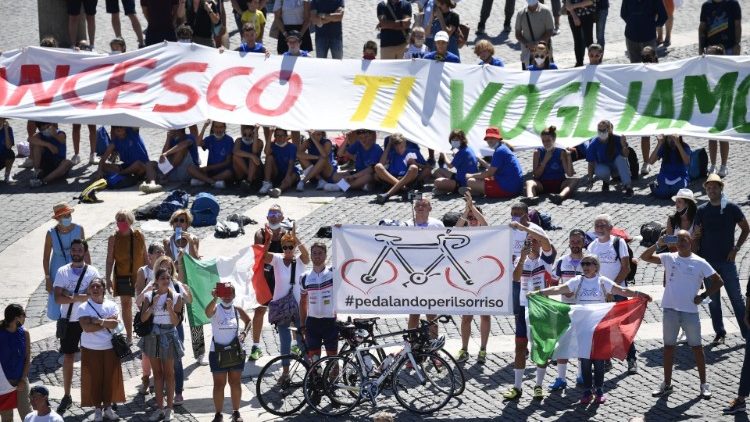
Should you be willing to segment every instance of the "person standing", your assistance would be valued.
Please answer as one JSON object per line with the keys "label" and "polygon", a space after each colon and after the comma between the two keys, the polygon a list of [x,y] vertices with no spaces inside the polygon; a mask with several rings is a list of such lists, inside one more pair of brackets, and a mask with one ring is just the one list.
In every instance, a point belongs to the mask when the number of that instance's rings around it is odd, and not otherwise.
{"label": "person standing", "polygon": [[731,0],[708,0],[701,5],[700,22],[698,29],[699,47],[699,54],[704,54],[706,49],[710,46],[717,45],[721,45],[724,49],[725,55],[741,55],[741,50],[740,46],[742,31],[741,6],[739,1]]}
{"label": "person standing", "polygon": [[95,17],[98,0],[67,0],[68,27],[69,41],[70,46],[76,46],[79,40],[77,36],[81,12],[83,8],[85,14],[86,26],[89,44],[93,47],[95,42],[95,35],[96,21]]}
{"label": "person standing", "polygon": [[310,0],[279,0],[274,2],[273,6],[274,20],[272,24],[278,28],[277,50],[277,54],[281,55],[288,51],[288,46],[286,38],[289,31],[295,31],[301,44],[301,50],[308,51],[313,51],[312,39],[309,31],[310,21]]}
{"label": "person standing", "polygon": [[[720,141],[709,139],[708,146],[709,165],[708,174],[715,173],[722,178],[726,177],[728,173],[728,167],[727,167],[729,151],[729,141]],[[729,54],[723,45],[710,45],[702,50],[702,54],[711,55],[722,55]],[[721,163],[717,171],[716,161],[717,155],[717,148],[721,159]],[[737,50],[737,55],[739,55],[740,51],[739,43],[737,46],[731,48],[731,52]],[[718,3],[714,2],[714,4],[728,4],[732,3],[739,4],[735,2],[725,2],[723,1]],[[735,30],[740,31],[739,27],[737,22],[741,22],[739,19],[735,24]],[[715,24],[721,27],[720,22]],[[701,26],[704,25],[702,21]]]}
{"label": "person standing", "polygon": [[641,53],[644,47],[649,46],[655,50],[657,47],[657,39],[656,28],[662,26],[666,23],[668,16],[664,5],[663,0],[623,0],[620,13],[621,18],[625,23],[625,37],[627,52],[631,63],[641,63]]}
{"label": "person standing", "polygon": [[338,331],[336,323],[336,313],[334,304],[333,281],[334,268],[325,266],[327,255],[327,246],[321,242],[314,242],[310,248],[311,259],[313,267],[302,274],[300,281],[301,292],[300,297],[300,312],[301,330],[304,337],[308,356],[311,362],[317,361],[322,355],[322,350],[325,346],[326,356],[335,356],[338,352]]}
{"label": "person standing", "polygon": [[203,45],[209,47],[218,47],[215,43],[214,37],[218,32],[225,20],[222,16],[223,11],[222,2],[218,2],[213,0],[180,0],[176,15],[178,21],[183,22],[192,29],[192,41],[197,44]]}
{"label": "person standing", "polygon": [[145,31],[145,44],[148,46],[159,43],[165,40],[175,42],[177,41],[175,30],[175,20],[179,3],[184,3],[185,0],[140,0],[141,7],[147,23],[147,27]]}
{"label": "person standing", "polygon": [[[526,69],[531,62],[531,57],[539,42],[543,41],[549,44],[555,29],[553,15],[551,10],[537,0],[527,0],[527,7],[519,11],[516,16],[515,29],[515,36],[521,47],[521,59],[522,69]],[[552,54],[551,47],[549,53]]]}
{"label": "person standing", "polygon": [[343,59],[343,37],[342,22],[344,15],[344,0],[312,0],[311,5],[311,24],[316,26],[315,35],[315,49],[317,58],[326,58],[330,49],[332,59]]}
{"label": "person standing", "polygon": [[[13,422],[13,408],[17,408],[20,418],[25,418],[30,412],[28,375],[31,361],[31,342],[29,332],[22,327],[27,316],[21,304],[9,304],[4,311],[4,318],[0,323],[0,370],[11,387],[15,388],[15,400],[10,399],[11,403],[4,403],[14,406],[5,411],[4,406],[0,408],[0,422]],[[1,393],[0,402],[4,402]]]}
{"label": "person standing", "polygon": [[[704,188],[708,197],[709,201],[698,207],[695,221],[697,228],[693,235],[699,239],[696,243],[698,255],[707,260],[720,276],[723,281],[725,289],[729,298],[743,338],[748,339],[748,327],[744,324],[745,312],[745,306],[741,292],[735,258],[750,233],[750,227],[740,207],[727,199],[723,193],[724,183],[718,175],[710,174],[704,184]],[[716,335],[711,345],[723,344],[726,336],[721,306],[720,289],[711,296],[709,307],[713,328]],[[735,230],[738,225],[741,232],[735,244]],[[707,287],[711,289],[711,279],[706,279]]]}
{"label": "person standing", "polygon": [[[482,3],[480,11],[480,17],[476,32],[476,35],[486,35],[485,27],[486,23],[490,16],[494,0],[482,0]],[[503,33],[511,33],[511,22],[515,8],[515,0],[505,0],[504,10]]]}
{"label": "person standing", "polygon": [[381,59],[402,59],[407,46],[408,34],[408,30],[411,26],[412,12],[411,4],[405,0],[383,0],[377,6],[377,17],[379,22],[375,28],[380,31],[380,39]]}
{"label": "person standing", "polygon": [[[136,12],[135,4],[135,0],[122,0],[124,13],[129,19],[137,38],[138,48],[142,48],[145,47],[142,28]],[[112,26],[116,37],[122,38],[122,34],[120,18],[120,11],[119,4],[120,0],[106,0],[106,12],[110,14]]]}
{"label": "person standing", "polygon": [[[660,237],[659,241],[641,253],[641,261],[663,265],[666,273],[664,291],[661,304],[663,309],[664,379],[658,390],[652,391],[652,396],[661,397],[673,393],[672,374],[675,347],[677,343],[678,332],[682,329],[686,335],[688,344],[693,351],[699,375],[701,396],[707,399],[711,397],[710,387],[706,380],[706,371],[705,358],[701,342],[701,329],[698,305],[711,295],[719,292],[724,282],[707,261],[692,252],[692,239],[689,232],[685,230],[676,231],[677,241],[666,243],[667,236]],[[656,250],[666,246],[676,246],[678,252],[671,252],[656,254]],[[700,292],[704,279],[711,279],[710,288]]]}
{"label": "person standing", "polygon": [[593,29],[596,18],[596,8],[592,0],[566,0],[565,7],[567,11],[568,19],[574,42],[574,49],[576,60],[575,67],[581,67],[584,63],[585,51],[593,42]]}
{"label": "person standing", "polygon": [[49,401],[49,392],[47,388],[41,385],[37,385],[30,389],[29,400],[34,411],[26,415],[23,422],[64,422],[63,418],[56,412],[51,409]]}

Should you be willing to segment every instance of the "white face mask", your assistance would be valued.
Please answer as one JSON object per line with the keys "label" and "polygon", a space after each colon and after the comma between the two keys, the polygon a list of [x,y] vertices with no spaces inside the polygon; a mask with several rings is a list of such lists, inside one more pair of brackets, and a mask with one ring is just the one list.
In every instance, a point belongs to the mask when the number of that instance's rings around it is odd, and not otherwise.
{"label": "white face mask", "polygon": [[287,146],[288,144],[288,142],[286,141],[282,143],[277,143],[276,145],[281,148],[283,148]]}
{"label": "white face mask", "polygon": [[450,143],[452,148],[455,149],[459,149],[461,145],[461,142],[456,140],[451,140]]}
{"label": "white face mask", "polygon": [[49,137],[53,135],[52,129],[50,128],[46,128],[48,129],[44,129],[43,132],[44,135]]}
{"label": "white face mask", "polygon": [[281,226],[281,224],[279,223],[274,223],[276,224],[269,223],[268,225],[271,230],[276,230],[280,228]]}
{"label": "white face mask", "polygon": [[178,41],[179,43],[190,44],[192,41],[189,39],[179,39]]}
{"label": "white face mask", "polygon": [[536,58],[534,59],[537,66],[542,66],[545,62],[546,59],[544,58]]}
{"label": "white face mask", "polygon": [[244,136],[241,138],[243,143],[246,145],[251,145],[253,140],[252,139],[251,137],[244,137]]}
{"label": "white face mask", "polygon": [[216,131],[212,134],[216,137],[214,138],[220,139],[224,137],[225,133],[226,132],[220,132]]}
{"label": "white face mask", "polygon": [[608,139],[609,135],[609,132],[607,131],[598,131],[598,138],[603,141]]}
{"label": "white face mask", "polygon": [[496,149],[499,143],[500,142],[496,141],[493,140],[488,142],[489,147],[494,150],[495,149]]}
{"label": "white face mask", "polygon": [[223,306],[227,307],[231,307],[233,305],[234,301],[234,299],[232,299],[228,301],[224,299],[221,300]]}
{"label": "white face mask", "polygon": [[119,51],[111,51],[110,54],[111,55],[121,54],[123,52]]}
{"label": "white face mask", "polygon": [[418,48],[421,48],[424,43],[424,39],[420,38],[421,39],[415,39],[414,45]]}

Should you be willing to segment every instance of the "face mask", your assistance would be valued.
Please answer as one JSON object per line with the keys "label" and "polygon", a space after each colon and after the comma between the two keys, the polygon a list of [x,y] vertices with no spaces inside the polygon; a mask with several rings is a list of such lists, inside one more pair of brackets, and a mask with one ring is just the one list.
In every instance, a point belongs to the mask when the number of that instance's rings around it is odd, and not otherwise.
{"label": "face mask", "polygon": [[110,52],[110,55],[114,55],[123,53],[120,51],[116,51],[114,50]]}
{"label": "face mask", "polygon": [[609,137],[609,132],[607,131],[598,131],[598,138],[603,141],[607,140]]}
{"label": "face mask", "polygon": [[288,50],[290,55],[299,55],[300,53],[300,49],[298,48],[296,49],[290,49]]}
{"label": "face mask", "polygon": [[244,137],[243,135],[242,140],[242,142],[246,145],[251,145],[253,140],[252,139],[251,137]]}
{"label": "face mask", "polygon": [[52,129],[50,128],[46,128],[48,129],[44,129],[42,133],[46,136],[48,137],[52,136]]}
{"label": "face mask", "polygon": [[269,223],[268,225],[271,230],[276,230],[280,228],[281,226],[281,224],[279,223],[273,224]]}
{"label": "face mask", "polygon": [[374,60],[376,59],[376,55],[372,54],[364,54],[363,57],[364,60]]}
{"label": "face mask", "polygon": [[424,43],[424,39],[415,39],[414,45],[419,48],[421,48],[422,47]]}
{"label": "face mask", "polygon": [[72,223],[72,218],[70,217],[64,217],[66,218],[61,218],[59,221],[62,226],[65,227],[69,227]]}
{"label": "face mask", "polygon": [[117,223],[117,227],[119,231],[123,233],[128,231],[130,229],[130,225],[128,222],[124,221],[118,221]]}
{"label": "face mask", "polygon": [[234,299],[229,300],[223,299],[221,301],[223,306],[227,307],[231,307],[233,305],[234,301]]}
{"label": "face mask", "polygon": [[676,210],[676,214],[677,216],[681,216],[685,214],[687,211],[687,207],[684,207],[684,208]]}
{"label": "face mask", "polygon": [[276,145],[281,148],[283,148],[287,146],[288,144],[288,142],[286,141],[282,143],[277,143]]}
{"label": "face mask", "polygon": [[455,149],[459,149],[461,145],[461,142],[457,140],[451,140],[450,143],[452,148]]}
{"label": "face mask", "polygon": [[192,42],[191,39],[179,39],[178,41],[179,43],[190,44]]}
{"label": "face mask", "polygon": [[224,137],[225,133],[225,132],[214,131],[213,134],[216,137],[214,138],[220,139]]}
{"label": "face mask", "polygon": [[537,66],[542,66],[544,64],[546,59],[544,58],[535,58],[535,62]]}
{"label": "face mask", "polygon": [[512,216],[511,219],[514,222],[518,222],[520,223],[522,219],[522,217],[516,216]]}

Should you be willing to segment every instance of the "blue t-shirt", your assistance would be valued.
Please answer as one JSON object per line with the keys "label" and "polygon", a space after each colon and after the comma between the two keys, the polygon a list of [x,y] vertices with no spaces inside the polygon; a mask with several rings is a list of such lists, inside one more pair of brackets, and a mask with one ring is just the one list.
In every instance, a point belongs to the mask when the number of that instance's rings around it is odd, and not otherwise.
{"label": "blue t-shirt", "polygon": [[[336,12],[340,8],[344,8],[344,0],[311,0],[310,10],[315,10],[319,14],[323,13],[328,14]],[[343,36],[342,25],[341,21],[337,22],[331,22],[315,28],[316,37],[320,36],[330,38],[336,38],[341,39]]]}
{"label": "blue t-shirt", "polygon": [[435,51],[425,54],[423,58],[427,60],[431,60],[441,62],[456,63],[460,63],[460,58],[456,55],[447,50],[446,54],[444,56],[440,55]]}
{"label": "blue t-shirt", "polygon": [[347,153],[355,156],[355,171],[361,171],[378,163],[383,153],[383,149],[379,145],[375,144],[368,150],[364,149],[363,145],[358,141],[356,141],[347,148]]}
{"label": "blue t-shirt", "polygon": [[485,62],[480,60],[478,64],[480,65],[484,65],[485,64],[493,66],[504,67],[504,64],[500,58],[492,57],[491,58],[489,63],[485,63]]}
{"label": "blue t-shirt", "polygon": [[[412,150],[419,151],[420,149],[419,145],[407,139],[405,141],[407,149],[408,150]],[[386,136],[383,141],[384,143],[383,148],[387,148],[389,141],[390,143],[390,136]]]}
{"label": "blue t-shirt", "polygon": [[496,169],[494,176],[496,183],[505,191],[511,193],[521,192],[523,184],[523,172],[520,163],[515,155],[504,143],[496,148],[493,154],[490,166]]}
{"label": "blue t-shirt", "polygon": [[[320,138],[322,139],[318,142],[323,146],[327,144],[331,144],[331,147],[327,158],[329,163],[333,164],[336,160],[334,150],[332,144],[332,141],[326,138]],[[320,156],[321,153],[312,141],[313,140],[309,140],[306,152],[310,155]]]}
{"label": "blue t-shirt", "polygon": [[389,150],[387,171],[392,175],[396,177],[401,177],[405,175],[409,166],[408,159],[414,159],[416,163],[422,165],[426,163],[424,158],[419,151],[407,148],[405,148],[404,153],[400,154],[394,149]]}
{"label": "blue t-shirt", "polygon": [[466,174],[478,172],[478,160],[473,150],[467,146],[461,146],[456,152],[451,163],[456,170],[456,174],[455,181],[462,187],[466,186]]}
{"label": "blue t-shirt", "polygon": [[549,63],[549,67],[546,69],[540,68],[533,64],[527,66],[527,70],[530,71],[552,70],[558,70],[558,68],[555,63]]}
{"label": "blue t-shirt", "polygon": [[[51,136],[47,136],[40,132],[39,133],[41,139],[54,145],[58,148],[57,154],[53,154],[49,149],[45,148],[43,150],[43,156],[55,156],[60,159],[64,160],[66,157],[66,145],[65,141],[59,141],[55,138]],[[58,129],[56,134],[65,133]]]}
{"label": "blue t-shirt", "polygon": [[[412,16],[412,6],[408,1],[402,0],[394,5],[390,0],[383,0],[377,6],[377,18],[383,17],[385,21],[393,22],[404,19]],[[380,47],[389,47],[402,45],[407,42],[405,31],[398,29],[382,29],[380,32]]]}
{"label": "blue t-shirt", "polygon": [[[566,177],[562,159],[563,148],[555,148],[551,159],[546,165],[543,173],[539,179],[545,181],[550,180],[564,180]],[[546,155],[546,151],[544,147],[540,147],[536,149],[539,151],[539,163],[541,163]]]}
{"label": "blue t-shirt", "polygon": [[295,56],[296,55],[293,55],[288,51],[283,54],[283,56],[296,57],[309,57],[309,53],[308,52],[304,50],[300,50],[299,54]]}
{"label": "blue t-shirt", "polygon": [[123,163],[123,167],[126,168],[138,161],[148,164],[149,160],[148,154],[142,138],[136,131],[131,128],[125,128],[125,138],[121,139],[117,139],[113,137],[111,139],[120,158]]}
{"label": "blue t-shirt", "polygon": [[295,144],[291,142],[287,142],[285,146],[281,147],[274,142],[271,144],[271,148],[274,161],[276,165],[278,174],[286,174],[289,165],[294,166],[297,154],[297,148]]}
{"label": "blue t-shirt", "polygon": [[182,136],[179,138],[171,138],[170,140],[169,147],[172,148],[180,142],[186,140],[190,142],[189,153],[192,160],[194,164],[198,165],[200,163],[200,159],[198,153],[197,144],[196,144],[194,136],[190,134],[185,134],[184,137]]}
{"label": "blue t-shirt", "polygon": [[209,151],[207,163],[209,165],[218,164],[226,161],[228,156],[230,156],[233,150],[234,142],[230,136],[226,134],[220,139],[218,139],[212,134],[205,138],[204,137],[202,149]]}
{"label": "blue t-shirt", "polygon": [[[668,157],[664,158],[664,146],[658,150],[658,155],[662,160],[661,166],[659,174],[667,180],[682,179],[688,179],[688,165],[685,165],[679,153],[676,149],[669,151]],[[691,150],[687,144],[683,143],[682,145],[685,152],[689,157],[691,153]]]}
{"label": "blue t-shirt", "polygon": [[4,329],[0,329],[0,344],[3,344],[0,348],[0,363],[6,378],[12,380],[17,380],[21,378],[23,374],[23,369],[25,365],[26,347],[25,329],[21,326],[16,331],[11,333]]}
{"label": "blue t-shirt", "polygon": [[[613,135],[610,140],[605,143],[597,137],[591,138],[590,142],[586,150],[586,161],[603,164],[612,164],[617,156],[621,154],[622,150],[621,143],[621,136]],[[614,143],[614,153],[610,156],[608,152],[609,142]]]}
{"label": "blue t-shirt", "polygon": [[735,246],[735,226],[746,218],[740,208],[732,202],[728,202],[722,213],[719,206],[715,206],[708,202],[701,205],[697,209],[695,223],[702,226],[702,233],[698,253],[699,256],[710,262],[725,262],[730,250]]}
{"label": "blue t-shirt", "polygon": [[249,46],[246,42],[242,42],[238,48],[235,51],[247,53],[266,53],[266,49],[263,45],[263,44],[259,42],[255,42],[255,46]]}

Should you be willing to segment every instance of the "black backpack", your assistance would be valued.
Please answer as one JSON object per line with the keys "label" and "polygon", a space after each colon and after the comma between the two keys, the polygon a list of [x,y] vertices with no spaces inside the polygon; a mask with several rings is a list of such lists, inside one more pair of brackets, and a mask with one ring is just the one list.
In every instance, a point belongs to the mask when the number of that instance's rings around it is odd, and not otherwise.
{"label": "black backpack", "polygon": [[642,225],[640,229],[640,233],[642,237],[641,245],[649,247],[657,243],[660,237],[665,231],[664,225],[656,221],[652,221]]}
{"label": "black backpack", "polygon": [[165,198],[159,206],[156,216],[160,221],[168,221],[174,212],[178,210],[187,208],[191,196],[183,190],[174,190]]}
{"label": "black backpack", "polygon": [[634,254],[632,250],[629,245],[623,239],[618,236],[613,236],[613,247],[615,251],[617,261],[621,261],[620,251],[619,253],[620,242],[625,242],[630,260],[630,270],[624,281],[627,282],[632,281],[635,285],[634,281],[637,268],[637,263],[634,259]]}

